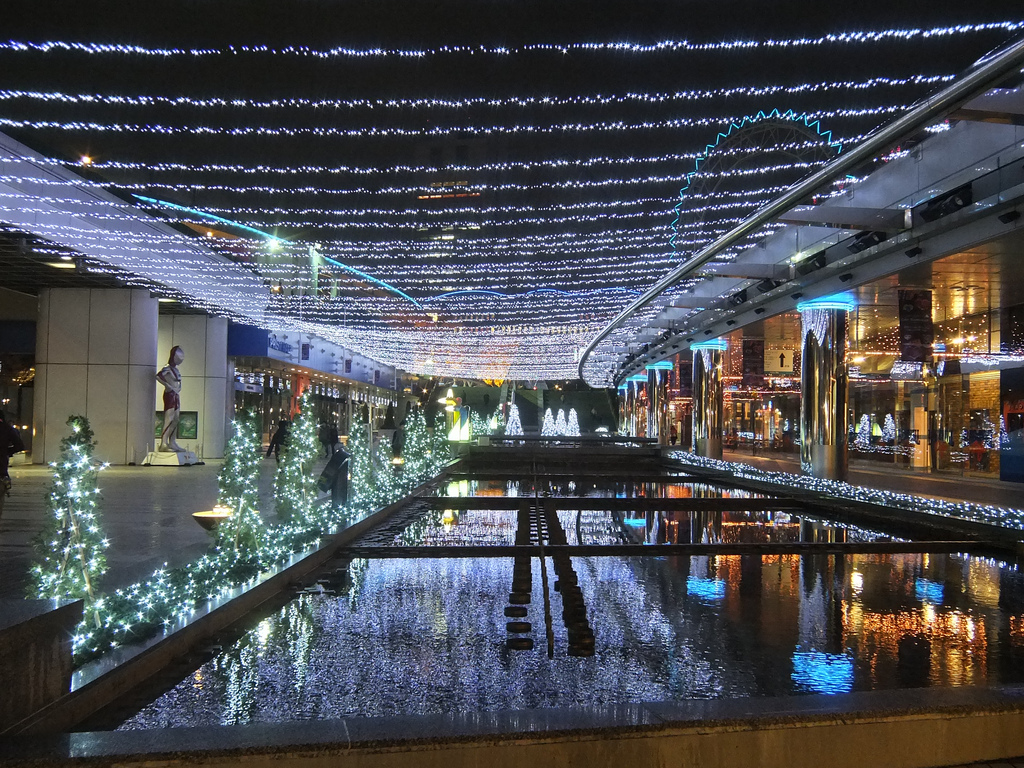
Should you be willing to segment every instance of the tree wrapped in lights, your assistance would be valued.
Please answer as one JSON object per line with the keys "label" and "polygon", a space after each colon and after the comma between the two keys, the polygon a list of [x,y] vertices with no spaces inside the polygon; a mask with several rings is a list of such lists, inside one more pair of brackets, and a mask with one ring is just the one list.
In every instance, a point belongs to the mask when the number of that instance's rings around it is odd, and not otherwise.
{"label": "tree wrapped in lights", "polygon": [[373,479],[372,477],[374,506],[381,507],[386,505],[399,496],[399,485],[396,479],[393,461],[394,455],[392,447],[387,440],[382,439],[378,442],[373,461]]}
{"label": "tree wrapped in lights", "polygon": [[881,437],[883,441],[890,444],[895,443],[896,439],[896,430],[895,421],[893,415],[890,413],[885,416]]}
{"label": "tree wrapped in lights", "polygon": [[351,424],[349,437],[346,445],[346,449],[350,455],[349,470],[350,475],[349,494],[350,505],[358,509],[372,503],[374,472],[369,440],[367,423],[361,418],[354,417]]}
{"label": "tree wrapped in lights", "polygon": [[515,402],[511,402],[509,409],[509,418],[504,431],[506,436],[519,436],[523,435],[523,431],[520,418],[518,406]]}
{"label": "tree wrapped in lights", "polygon": [[854,444],[857,449],[863,451],[869,450],[870,446],[870,420],[867,414],[863,414],[860,420]]}
{"label": "tree wrapped in lights", "polygon": [[317,435],[317,424],[308,392],[300,401],[301,412],[289,431],[287,442],[283,450],[275,481],[275,509],[282,521],[305,520],[312,511],[317,495],[316,480],[313,474],[313,466],[319,454],[319,445]]}
{"label": "tree wrapped in lights", "polygon": [[578,417],[578,415],[575,408],[571,408],[569,412],[568,420],[565,432],[566,435],[575,437],[581,435]]}
{"label": "tree wrapped in lights", "polygon": [[435,417],[434,428],[430,438],[430,451],[432,474],[439,472],[449,460],[451,453],[450,444],[447,438],[445,419],[444,415],[439,413]]}
{"label": "tree wrapped in lights", "polygon": [[555,434],[559,436],[563,436],[567,434],[567,422],[564,409],[559,409],[555,422],[554,428],[555,430]]}
{"label": "tree wrapped in lights", "polygon": [[106,464],[97,465],[93,459],[95,444],[89,421],[83,416],[72,416],[66,421],[72,431],[61,443],[61,456],[52,464],[53,478],[47,501],[49,523],[34,541],[37,560],[30,570],[29,597],[58,599],[84,598],[91,604],[96,601],[98,581],[106,569],[105,549],[109,546],[100,527],[97,508],[99,496],[97,485],[98,471],[106,468]]}
{"label": "tree wrapped in lights", "polygon": [[409,414],[405,424],[405,440],[402,454],[404,459],[403,470],[403,477],[408,479],[407,484],[416,483],[426,474],[433,474],[431,463],[431,447],[425,419],[421,410],[417,409]]}
{"label": "tree wrapped in lights", "polygon": [[541,435],[547,437],[556,436],[555,422],[550,408],[547,408],[544,414]]}
{"label": "tree wrapped in lights", "polygon": [[218,505],[231,509],[231,516],[221,523],[217,529],[219,541],[238,549],[249,550],[257,548],[264,526],[259,513],[259,471],[262,455],[260,429],[256,416],[244,411],[233,422],[233,433],[226,450],[224,464],[218,477]]}
{"label": "tree wrapped in lights", "polygon": [[490,430],[490,434],[501,434],[504,428],[505,422],[503,410],[500,404],[495,410],[489,421]]}

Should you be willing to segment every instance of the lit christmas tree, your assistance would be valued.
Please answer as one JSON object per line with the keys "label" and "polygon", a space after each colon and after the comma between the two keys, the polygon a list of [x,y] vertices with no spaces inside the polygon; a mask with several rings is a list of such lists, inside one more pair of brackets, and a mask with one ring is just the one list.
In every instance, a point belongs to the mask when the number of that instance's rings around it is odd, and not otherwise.
{"label": "lit christmas tree", "polygon": [[357,416],[352,422],[349,437],[346,448],[350,455],[349,470],[350,477],[349,494],[350,505],[357,509],[367,508],[373,504],[373,465],[370,449],[367,423]]}
{"label": "lit christmas tree", "polygon": [[51,466],[53,470],[52,484],[47,501],[49,523],[34,541],[37,560],[30,570],[29,597],[59,599],[84,598],[91,604],[96,600],[98,581],[107,568],[104,551],[108,545],[100,527],[97,507],[99,496],[97,485],[98,471],[106,468],[106,464],[96,465],[93,460],[95,445],[90,424],[84,416],[71,416],[67,422],[73,432],[61,441],[61,455]]}
{"label": "lit christmas tree", "polygon": [[231,516],[220,524],[217,531],[220,542],[238,549],[250,550],[258,548],[260,537],[265,528],[259,513],[259,475],[262,456],[260,429],[256,415],[242,411],[232,423],[233,433],[226,450],[224,463],[218,478],[219,487],[217,505],[231,509]]}
{"label": "lit christmas tree", "polygon": [[313,473],[314,464],[319,454],[318,427],[308,392],[300,401],[300,414],[293,422],[278,466],[275,484],[275,506],[278,516],[284,521],[299,521],[307,519],[312,512],[317,495],[316,480]]}
{"label": "lit christmas tree", "polygon": [[882,436],[882,440],[887,443],[894,443],[896,439],[896,428],[894,419],[892,414],[886,414],[883,425]]}
{"label": "lit christmas tree", "polygon": [[556,435],[563,436],[567,434],[567,423],[564,409],[559,409],[555,422],[554,429]]}
{"label": "lit christmas tree", "polygon": [[446,465],[450,458],[450,444],[447,438],[446,429],[445,418],[443,414],[436,414],[434,427],[430,442],[430,451],[432,471],[430,474],[435,474],[440,471]]}
{"label": "lit christmas tree", "polygon": [[431,451],[430,440],[424,416],[421,410],[417,409],[409,414],[406,420],[405,429],[405,440],[402,453],[404,460],[402,473],[407,485],[411,486],[418,483],[424,475],[433,474],[431,466]]}
{"label": "lit christmas tree", "polygon": [[519,410],[516,402],[511,402],[509,409],[509,417],[503,433],[507,436],[519,436],[523,435],[523,431],[520,419]]}
{"label": "lit christmas tree", "polygon": [[396,478],[393,462],[394,456],[392,446],[383,436],[379,441],[374,457],[373,466],[373,491],[374,507],[380,507],[385,506],[399,496],[399,484]]}
{"label": "lit christmas tree", "polygon": [[870,420],[867,414],[863,414],[860,420],[854,444],[858,450],[867,451],[870,447]]}
{"label": "lit christmas tree", "polygon": [[490,430],[489,434],[502,434],[504,427],[504,415],[500,404],[495,410],[489,421]]}
{"label": "lit christmas tree", "polygon": [[543,420],[541,435],[547,437],[556,435],[554,419],[550,407],[545,412]]}
{"label": "lit christmas tree", "polygon": [[572,407],[569,412],[568,421],[565,433],[568,436],[580,436],[581,433],[576,410]]}

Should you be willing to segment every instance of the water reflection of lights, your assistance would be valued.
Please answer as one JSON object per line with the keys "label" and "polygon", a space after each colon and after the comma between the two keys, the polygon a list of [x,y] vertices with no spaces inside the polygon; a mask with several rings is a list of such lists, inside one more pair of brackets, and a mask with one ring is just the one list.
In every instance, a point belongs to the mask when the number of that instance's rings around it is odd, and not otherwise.
{"label": "water reflection of lights", "polygon": [[855,594],[859,593],[863,590],[864,584],[864,577],[862,573],[854,571],[851,575],[851,586]]}
{"label": "water reflection of lights", "polygon": [[810,692],[829,694],[845,693],[852,690],[854,677],[854,660],[846,654],[832,654],[815,651],[804,652],[796,651],[793,655],[793,667],[792,678],[798,689]]}
{"label": "water reflection of lights", "polygon": [[689,576],[686,581],[687,587],[687,593],[694,596],[701,602],[707,604],[711,604],[719,602],[724,599],[726,592],[726,582],[723,580]]}
{"label": "water reflection of lights", "polygon": [[921,578],[915,579],[915,595],[917,599],[924,603],[929,603],[937,605],[943,603],[944,593],[944,589],[943,584]]}

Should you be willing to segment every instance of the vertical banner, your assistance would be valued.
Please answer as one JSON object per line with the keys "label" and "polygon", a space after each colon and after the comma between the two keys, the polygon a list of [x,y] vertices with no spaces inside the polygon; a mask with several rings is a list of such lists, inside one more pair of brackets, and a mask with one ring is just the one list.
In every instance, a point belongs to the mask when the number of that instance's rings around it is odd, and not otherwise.
{"label": "vertical banner", "polygon": [[927,290],[898,290],[900,335],[900,359],[904,362],[922,363],[931,361],[934,333],[932,320],[931,291]]}
{"label": "vertical banner", "polygon": [[746,387],[756,387],[763,386],[765,369],[764,368],[765,342],[761,339],[748,339],[744,338],[742,342],[742,384]]}

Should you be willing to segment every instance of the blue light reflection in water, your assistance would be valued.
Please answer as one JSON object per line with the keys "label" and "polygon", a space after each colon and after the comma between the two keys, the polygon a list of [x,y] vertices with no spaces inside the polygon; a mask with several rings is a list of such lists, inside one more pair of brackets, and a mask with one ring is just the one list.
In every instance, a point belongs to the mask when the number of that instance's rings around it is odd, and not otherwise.
{"label": "blue light reflection in water", "polygon": [[924,603],[935,605],[942,604],[944,596],[944,590],[943,585],[923,578],[918,578],[915,582],[915,595],[917,599]]}
{"label": "blue light reflection in water", "polygon": [[828,694],[846,693],[853,689],[854,675],[854,660],[846,654],[832,654],[815,651],[798,651],[793,654],[793,669],[792,678],[798,689],[809,692]]}

